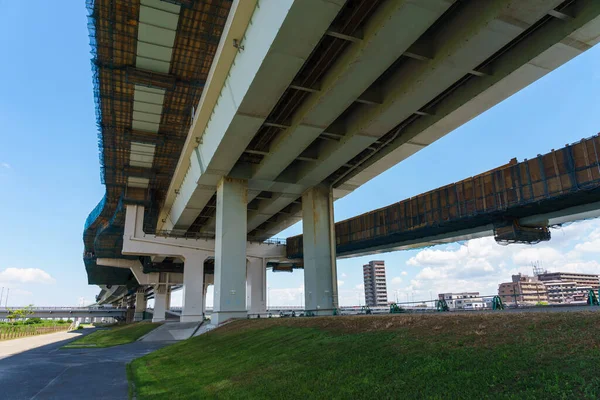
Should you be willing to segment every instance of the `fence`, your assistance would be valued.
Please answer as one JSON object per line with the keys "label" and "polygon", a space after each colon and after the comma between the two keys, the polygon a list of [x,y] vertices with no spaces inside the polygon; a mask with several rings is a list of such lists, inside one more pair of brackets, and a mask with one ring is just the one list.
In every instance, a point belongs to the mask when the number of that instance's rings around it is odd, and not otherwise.
{"label": "fence", "polygon": [[59,332],[68,331],[71,325],[69,324],[61,324],[63,325],[55,326],[38,327],[31,325],[0,326],[0,340],[6,340],[36,335]]}

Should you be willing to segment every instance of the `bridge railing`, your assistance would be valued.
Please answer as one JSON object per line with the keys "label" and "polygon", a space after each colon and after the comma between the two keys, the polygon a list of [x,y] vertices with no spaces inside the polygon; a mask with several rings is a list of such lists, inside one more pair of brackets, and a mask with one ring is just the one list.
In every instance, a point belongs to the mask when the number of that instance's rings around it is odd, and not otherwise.
{"label": "bridge railing", "polygon": [[[200,232],[190,232],[183,230],[178,230],[173,230],[168,231],[164,230],[159,230],[153,233],[146,232],[147,234],[151,234],[156,236],[168,238],[181,238],[198,240],[201,239],[210,240],[215,238],[215,234]],[[286,238],[271,238],[263,241],[253,240],[248,240],[253,243],[259,243],[279,245],[286,245]]]}

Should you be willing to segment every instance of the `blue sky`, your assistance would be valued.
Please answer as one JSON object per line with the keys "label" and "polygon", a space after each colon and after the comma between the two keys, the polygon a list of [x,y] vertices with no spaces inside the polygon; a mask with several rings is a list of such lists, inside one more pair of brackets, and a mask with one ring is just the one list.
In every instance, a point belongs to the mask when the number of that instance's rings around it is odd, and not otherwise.
{"label": "blue sky", "polygon": [[[86,13],[84,1],[45,2],[9,2],[0,0],[0,48],[6,59],[0,65],[2,88],[0,92],[0,204],[2,227],[0,234],[0,287],[11,287],[9,304],[76,305],[81,297],[91,301],[99,289],[88,285],[82,258],[82,228],[86,217],[105,192],[100,177]],[[335,203],[335,220],[341,220],[504,164],[514,157],[522,160],[600,132],[600,103],[597,99],[600,88],[600,48],[596,47],[557,70]],[[387,262],[390,295],[418,299],[429,298],[429,291],[469,289],[494,291],[498,283],[517,270],[530,271],[529,262],[540,259],[548,269],[600,270],[594,248],[600,248],[600,223],[593,221],[572,225],[554,233],[553,241],[545,245],[500,247],[488,239],[424,250],[389,253],[377,256]],[[267,275],[272,304],[301,304],[302,274],[301,270],[292,274],[280,273]],[[358,302],[361,296],[362,265],[373,257],[361,257],[337,262],[342,302]],[[283,237],[301,232],[299,224],[282,233]]]}

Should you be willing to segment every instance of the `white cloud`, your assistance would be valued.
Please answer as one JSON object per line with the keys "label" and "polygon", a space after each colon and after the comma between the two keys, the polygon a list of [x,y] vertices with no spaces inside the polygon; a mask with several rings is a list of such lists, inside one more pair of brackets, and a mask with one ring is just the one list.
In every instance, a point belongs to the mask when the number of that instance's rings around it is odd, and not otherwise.
{"label": "white cloud", "polygon": [[344,285],[344,281],[340,280],[337,281],[338,287],[340,287]]}
{"label": "white cloud", "polygon": [[5,162],[1,162],[0,165],[0,167],[7,169],[11,169],[12,168],[10,164]]}
{"label": "white cloud", "polygon": [[51,277],[48,273],[41,269],[35,268],[7,268],[0,272],[0,282],[9,283],[32,283],[51,284],[55,283],[55,279]]}
{"label": "white cloud", "polygon": [[578,251],[586,253],[600,253],[600,228],[592,231],[587,238],[588,240],[582,243],[577,244],[575,247],[575,251]]}
{"label": "white cloud", "polygon": [[402,270],[401,275],[406,276],[408,274],[407,271],[403,271]]}
{"label": "white cloud", "polygon": [[442,246],[421,250],[407,261],[407,265],[417,269],[416,277],[395,289],[405,293],[415,293],[415,299],[428,299],[431,291],[434,297],[437,293],[467,291],[480,291],[483,295],[495,294],[499,283],[510,281],[513,274],[521,273],[532,275],[533,263],[540,263],[542,268],[552,271],[600,273],[600,261],[585,259],[595,253],[600,253],[600,220],[591,220],[567,225],[559,229],[552,229],[552,241],[533,245],[518,245],[500,246],[490,237],[466,241],[462,245]]}
{"label": "white cloud", "polygon": [[355,289],[360,290],[364,290],[364,284],[359,284],[355,286]]}
{"label": "white cloud", "polygon": [[392,277],[391,283],[395,285],[398,285],[402,283],[402,278],[400,277],[394,277],[393,279]]}
{"label": "white cloud", "polygon": [[341,278],[346,278],[347,276],[347,274],[346,273],[342,273],[341,276]]}
{"label": "white cloud", "polygon": [[33,294],[32,292],[25,290],[17,288],[12,288],[9,293],[10,293],[11,297],[15,295],[20,296],[32,296]]}
{"label": "white cloud", "polygon": [[270,288],[268,291],[268,301],[270,307],[277,306],[282,306],[289,305],[300,306],[304,301],[304,288],[302,284],[300,287],[294,288]]}

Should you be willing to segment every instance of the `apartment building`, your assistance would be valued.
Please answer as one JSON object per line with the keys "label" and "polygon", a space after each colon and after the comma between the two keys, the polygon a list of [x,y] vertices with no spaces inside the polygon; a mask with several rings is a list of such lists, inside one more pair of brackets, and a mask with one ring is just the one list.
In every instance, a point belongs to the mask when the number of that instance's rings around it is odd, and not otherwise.
{"label": "apartment building", "polygon": [[440,300],[446,300],[447,305],[450,309],[465,310],[470,310],[481,309],[486,308],[486,303],[481,297],[479,292],[464,292],[460,293],[442,293],[437,295]]}
{"label": "apartment building", "polygon": [[548,301],[546,286],[535,277],[521,274],[511,276],[513,277],[511,282],[502,283],[499,285],[498,294],[504,303],[514,303],[535,304],[539,302]]}
{"label": "apartment building", "polygon": [[564,272],[546,272],[538,275],[538,279],[545,284],[548,292],[549,302],[554,303],[561,303],[582,302],[587,301],[588,294],[591,289],[597,292],[600,286],[600,276],[597,274],[591,274]]}
{"label": "apartment building", "polygon": [[364,288],[365,292],[365,303],[370,307],[383,306],[387,306],[388,302],[387,297],[387,290],[385,266],[385,262],[380,260],[375,260],[363,265]]}
{"label": "apartment building", "polygon": [[542,301],[546,301],[550,303],[562,303],[585,302],[590,290],[598,291],[600,284],[600,275],[596,274],[571,273],[567,272],[542,272],[533,277],[520,274],[512,276],[512,282],[503,283],[499,285],[498,293],[504,302],[511,303],[526,303],[530,304]]}

